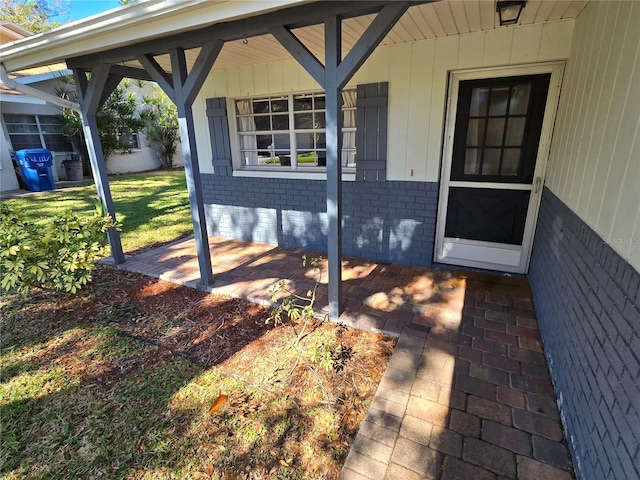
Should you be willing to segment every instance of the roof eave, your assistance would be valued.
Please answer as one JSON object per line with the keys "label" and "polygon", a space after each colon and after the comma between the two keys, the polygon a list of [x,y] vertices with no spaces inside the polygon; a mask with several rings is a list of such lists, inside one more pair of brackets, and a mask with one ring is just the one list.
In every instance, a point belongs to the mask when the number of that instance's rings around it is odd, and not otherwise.
{"label": "roof eave", "polygon": [[[113,10],[36,35],[7,44],[0,47],[0,57],[7,72],[17,71],[64,61],[69,58],[94,53],[107,45],[111,48],[140,42],[183,31],[196,29],[203,26],[245,18],[290,7],[296,5],[312,2],[316,0],[247,0],[241,1],[223,0],[215,2],[208,0],[149,0]],[[194,17],[193,13],[199,10],[198,15]]]}

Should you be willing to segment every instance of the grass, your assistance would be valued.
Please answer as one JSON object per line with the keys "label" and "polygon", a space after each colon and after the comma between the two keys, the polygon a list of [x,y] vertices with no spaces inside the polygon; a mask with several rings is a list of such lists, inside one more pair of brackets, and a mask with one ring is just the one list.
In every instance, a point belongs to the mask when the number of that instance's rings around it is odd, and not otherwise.
{"label": "grass", "polygon": [[[310,362],[307,354],[298,365],[291,343],[296,336],[293,325],[265,325],[269,309],[235,299],[212,295],[131,273],[100,267],[93,283],[76,295],[35,291],[32,299],[8,294],[0,297],[0,424],[0,477],[4,479],[171,479],[175,478],[228,479],[318,479],[337,478],[355,431],[371,401],[395,342],[382,336],[348,329],[338,335],[335,324],[320,324],[300,343],[307,353],[320,340],[347,342],[354,354],[342,372],[328,371]],[[212,409],[223,393],[228,399]]]}
{"label": "grass", "polygon": [[[118,221],[123,225],[121,233],[123,248],[128,254],[137,250],[164,243],[191,234],[193,230],[191,219],[185,176],[181,169],[167,172],[154,172],[110,177],[109,181]],[[95,186],[91,184],[86,186],[67,188],[41,195],[32,195],[4,200],[18,211],[24,212],[29,217],[36,221],[70,210],[79,215],[92,215],[95,211],[94,203],[97,196]]]}

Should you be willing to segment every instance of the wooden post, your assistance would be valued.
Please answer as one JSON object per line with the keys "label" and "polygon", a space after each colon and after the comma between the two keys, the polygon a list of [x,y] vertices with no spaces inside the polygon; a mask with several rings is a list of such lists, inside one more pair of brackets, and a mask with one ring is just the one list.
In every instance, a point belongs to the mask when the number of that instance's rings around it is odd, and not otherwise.
{"label": "wooden post", "polygon": [[177,48],[170,51],[172,65],[173,87],[178,114],[178,119],[185,172],[197,253],[202,284],[209,285],[214,282],[210,255],[202,185],[197,151],[195,137],[195,133],[192,107],[186,97],[191,95],[183,89],[188,77],[184,49]]}
{"label": "wooden post", "polygon": [[341,152],[342,142],[342,101],[341,88],[338,83],[338,67],[341,61],[341,19],[337,16],[325,17],[325,82],[324,86],[326,98],[326,144],[327,166],[327,207],[328,229],[328,268],[329,272],[328,285],[329,319],[335,322],[341,314],[342,292],[342,174]]}
{"label": "wooden post", "polygon": [[[92,72],[91,82],[87,82],[87,78],[85,72],[81,70],[74,70],[77,89],[80,99],[83,129],[93,176],[98,196],[107,213],[116,221],[115,209],[111,195],[106,166],[100,140],[96,117],[97,112],[101,104],[100,99],[105,95],[105,87],[108,78],[109,66],[99,65]],[[125,260],[119,232],[114,228],[110,228],[107,233],[112,257],[115,264],[122,264]]]}

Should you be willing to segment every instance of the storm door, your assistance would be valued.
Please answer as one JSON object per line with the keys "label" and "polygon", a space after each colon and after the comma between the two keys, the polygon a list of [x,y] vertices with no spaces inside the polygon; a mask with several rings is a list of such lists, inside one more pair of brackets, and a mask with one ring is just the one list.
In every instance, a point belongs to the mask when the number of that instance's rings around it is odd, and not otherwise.
{"label": "storm door", "polygon": [[463,80],[455,82],[455,98],[450,98],[450,107],[455,104],[455,116],[450,122],[449,132],[450,136],[444,165],[435,259],[439,262],[511,272],[524,273],[527,269],[530,250],[540,198],[544,166],[537,167],[551,73],[533,75]]}

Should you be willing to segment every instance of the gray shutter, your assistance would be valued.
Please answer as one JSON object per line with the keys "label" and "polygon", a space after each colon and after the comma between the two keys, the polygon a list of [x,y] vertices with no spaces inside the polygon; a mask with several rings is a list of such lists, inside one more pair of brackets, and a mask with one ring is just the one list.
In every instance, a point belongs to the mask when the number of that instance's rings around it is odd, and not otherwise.
{"label": "gray shutter", "polygon": [[387,147],[388,86],[388,82],[377,83],[357,86],[357,113],[356,152],[357,157],[356,168],[356,180],[371,182],[380,182],[386,180]]}
{"label": "gray shutter", "polygon": [[206,114],[208,119],[210,140],[212,149],[212,163],[214,167],[214,174],[222,176],[232,176],[232,165],[229,130],[228,125],[226,105],[226,98],[222,97],[217,98],[211,98],[206,100]]}

